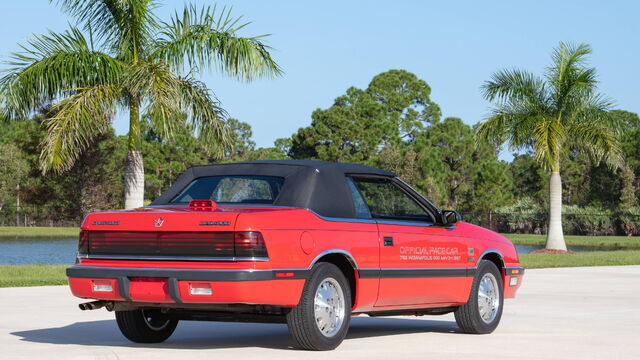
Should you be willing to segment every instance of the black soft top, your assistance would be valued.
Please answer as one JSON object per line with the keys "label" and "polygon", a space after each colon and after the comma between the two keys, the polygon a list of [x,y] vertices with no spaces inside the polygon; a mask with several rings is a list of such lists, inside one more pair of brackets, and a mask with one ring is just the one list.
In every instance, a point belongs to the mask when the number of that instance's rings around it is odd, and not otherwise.
{"label": "black soft top", "polygon": [[191,167],[185,171],[167,191],[154,201],[151,205],[166,205],[196,178],[212,176],[239,175],[272,176],[281,177],[285,179],[283,187],[279,195],[275,200],[273,205],[299,207],[310,209],[322,216],[346,218],[355,217],[355,209],[347,183],[344,175],[375,175],[387,177],[397,176],[392,172],[360,164],[342,163],[308,160],[264,160],[262,161],[251,161]]}

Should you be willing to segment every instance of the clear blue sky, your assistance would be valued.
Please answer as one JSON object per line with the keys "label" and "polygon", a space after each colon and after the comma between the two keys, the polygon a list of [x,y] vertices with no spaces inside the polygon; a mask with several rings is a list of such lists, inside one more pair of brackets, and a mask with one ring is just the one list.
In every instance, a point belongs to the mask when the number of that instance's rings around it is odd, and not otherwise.
{"label": "clear blue sky", "polygon": [[[496,70],[507,67],[517,67],[540,73],[549,62],[549,53],[559,41],[588,42],[594,49],[591,64],[598,69],[601,91],[616,101],[617,108],[640,113],[640,1],[443,1],[254,1],[194,1],[199,4],[232,5],[235,14],[254,22],[243,31],[244,36],[269,33],[268,44],[274,48],[273,55],[286,73],[276,80],[261,80],[249,84],[239,83],[216,73],[206,74],[202,78],[215,93],[231,116],[252,125],[257,146],[270,147],[276,138],[289,136],[300,127],[310,125],[312,111],[317,108],[326,108],[350,86],[365,87],[373,76],[389,69],[407,69],[428,82],[432,89],[432,99],[442,107],[443,115],[460,117],[469,125],[478,122],[486,115],[489,105],[480,95],[479,87]],[[69,18],[48,1],[0,1],[0,56],[3,60],[33,33],[41,33],[49,29],[60,31],[66,28]],[[174,9],[182,9],[184,1],[165,1],[157,13],[165,20]],[[119,118],[113,124],[119,134],[127,133],[126,121]]]}

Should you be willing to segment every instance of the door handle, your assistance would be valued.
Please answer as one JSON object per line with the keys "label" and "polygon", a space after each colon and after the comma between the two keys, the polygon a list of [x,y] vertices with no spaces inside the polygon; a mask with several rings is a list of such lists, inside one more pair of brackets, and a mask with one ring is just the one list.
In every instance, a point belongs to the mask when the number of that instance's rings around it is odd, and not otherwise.
{"label": "door handle", "polygon": [[394,246],[393,239],[393,237],[385,237],[384,236],[383,241],[384,246]]}

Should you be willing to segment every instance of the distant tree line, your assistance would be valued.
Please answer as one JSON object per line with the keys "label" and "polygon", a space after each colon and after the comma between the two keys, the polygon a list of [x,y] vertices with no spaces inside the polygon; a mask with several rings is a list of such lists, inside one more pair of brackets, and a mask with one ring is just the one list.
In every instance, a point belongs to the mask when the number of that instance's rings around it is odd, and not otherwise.
{"label": "distant tree line", "polygon": [[[548,203],[548,177],[530,152],[517,154],[510,163],[499,159],[500,146],[488,141],[477,141],[476,128],[455,117],[442,118],[440,107],[430,99],[431,89],[425,81],[405,70],[390,70],[374,77],[366,89],[351,87],[328,108],[315,110],[311,115],[311,124],[288,137],[276,140],[272,148],[257,148],[249,125],[235,119],[227,120],[232,139],[228,145],[216,152],[206,151],[185,117],[184,126],[177,126],[175,135],[169,140],[154,131],[149,118],[141,118],[141,148],[144,155],[145,201],[149,202],[170,186],[177,176],[190,166],[244,160],[275,159],[311,159],[362,163],[391,170],[410,183],[442,208],[461,210],[467,218],[504,231],[545,232]],[[127,151],[127,136],[116,136],[112,130],[104,133],[96,144],[83,152],[71,170],[62,174],[42,176],[39,167],[40,145],[47,136],[43,114],[24,121],[5,121],[0,127],[0,210],[6,212],[15,206],[18,193],[23,207],[46,207],[46,214],[39,215],[41,220],[56,223],[62,220],[78,222],[89,211],[123,207],[124,178],[122,172]],[[638,199],[640,195],[640,119],[635,113],[615,109],[611,114],[624,122],[625,128],[620,140],[625,161],[621,168],[613,170],[576,150],[563,155],[562,164],[565,233],[640,234]],[[11,215],[1,221],[10,222]]]}

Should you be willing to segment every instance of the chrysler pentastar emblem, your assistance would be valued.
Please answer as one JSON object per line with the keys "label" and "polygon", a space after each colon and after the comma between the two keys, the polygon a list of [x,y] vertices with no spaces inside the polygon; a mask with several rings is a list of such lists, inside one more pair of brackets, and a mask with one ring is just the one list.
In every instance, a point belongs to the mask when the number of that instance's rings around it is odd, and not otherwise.
{"label": "chrysler pentastar emblem", "polygon": [[154,226],[157,227],[161,227],[163,225],[164,221],[164,219],[160,217],[159,217],[155,219],[154,220]]}

